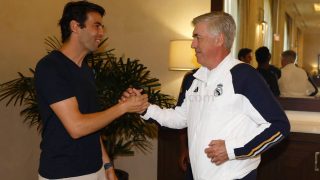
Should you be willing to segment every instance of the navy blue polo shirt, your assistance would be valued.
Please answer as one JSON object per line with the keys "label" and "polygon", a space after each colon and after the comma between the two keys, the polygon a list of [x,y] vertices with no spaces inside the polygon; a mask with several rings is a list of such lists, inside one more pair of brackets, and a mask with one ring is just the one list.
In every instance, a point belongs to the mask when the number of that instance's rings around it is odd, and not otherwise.
{"label": "navy blue polo shirt", "polygon": [[94,76],[92,71],[84,61],[81,67],[78,66],[72,61],[59,51],[53,51],[38,62],[35,73],[35,82],[37,98],[40,114],[43,124],[42,140],[40,146],[41,150],[39,170],[39,174],[43,177],[50,179],[65,178],[89,174],[98,171],[102,166],[102,158],[100,140],[99,142],[100,132],[93,133],[75,140],[70,136],[60,120],[52,110],[49,105],[72,97],[76,97],[79,107],[80,112],[84,114],[89,113],[93,113],[98,111],[97,94],[94,82]]}

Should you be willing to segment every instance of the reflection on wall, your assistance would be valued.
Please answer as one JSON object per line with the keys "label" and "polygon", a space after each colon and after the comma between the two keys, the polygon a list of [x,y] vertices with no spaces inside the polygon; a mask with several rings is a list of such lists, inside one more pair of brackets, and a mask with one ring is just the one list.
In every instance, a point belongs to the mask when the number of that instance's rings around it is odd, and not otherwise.
{"label": "reflection on wall", "polygon": [[[320,54],[319,46],[318,44],[320,36],[319,29],[319,13],[313,10],[313,4],[319,1],[314,0],[306,1],[294,0],[290,0],[284,1],[280,0],[282,7],[282,14],[285,12],[290,20],[288,28],[288,48],[297,51],[298,59],[298,65],[304,68],[308,73],[313,75],[317,73],[318,61],[318,54]],[[276,0],[274,1],[280,1]]]}
{"label": "reflection on wall", "polygon": [[[237,46],[240,48],[247,47],[254,50],[261,46],[266,46],[270,48],[272,53],[272,57],[271,61],[273,65],[281,67],[281,61],[280,56],[282,52],[289,49],[297,52],[297,63],[299,66],[304,68],[310,73],[315,70],[314,64],[318,65],[317,56],[318,52],[314,52],[318,46],[312,42],[314,39],[318,39],[320,36],[308,34],[309,30],[302,26],[301,17],[297,8],[297,3],[305,3],[294,0],[287,1],[279,0],[242,0],[238,2],[238,11],[239,31],[237,35],[239,39]],[[252,60],[252,65],[256,67],[256,62]],[[265,21],[268,24],[261,24]]]}
{"label": "reflection on wall", "polygon": [[303,66],[307,72],[308,72],[313,75],[314,75],[317,73],[318,63],[318,56],[320,53],[320,45],[319,41],[320,33],[305,33],[304,36],[304,41],[303,43],[305,47],[304,50],[304,57]]}

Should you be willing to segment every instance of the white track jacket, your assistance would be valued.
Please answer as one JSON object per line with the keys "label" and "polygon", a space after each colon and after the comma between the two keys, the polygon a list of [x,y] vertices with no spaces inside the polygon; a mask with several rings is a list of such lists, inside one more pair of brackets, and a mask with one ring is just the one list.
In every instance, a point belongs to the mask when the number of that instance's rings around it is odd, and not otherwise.
{"label": "white track jacket", "polygon": [[[150,105],[146,114],[142,116],[145,120],[151,118],[157,121],[160,125],[177,129],[188,127],[188,138],[189,152],[193,175],[195,180],[224,180],[239,179],[243,177],[253,170],[257,168],[260,162],[260,154],[275,144],[281,141],[290,132],[290,126],[287,117],[278,102],[269,89],[264,80],[256,70],[249,65],[232,58],[230,54],[215,68],[211,71],[202,66],[194,75],[194,79],[190,87],[185,93],[185,98],[181,106],[178,106],[174,109],[162,109],[155,105]],[[229,160],[218,166],[211,162],[204,151],[212,140],[220,140],[225,140]]]}

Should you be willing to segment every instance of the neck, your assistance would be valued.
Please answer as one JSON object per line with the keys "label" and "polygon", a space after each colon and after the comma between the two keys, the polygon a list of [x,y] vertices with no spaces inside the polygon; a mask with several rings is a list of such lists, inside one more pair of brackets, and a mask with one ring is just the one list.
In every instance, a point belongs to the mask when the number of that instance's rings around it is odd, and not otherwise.
{"label": "neck", "polygon": [[224,49],[223,50],[216,52],[215,53],[215,59],[214,59],[211,61],[212,63],[207,67],[210,71],[211,70],[217,67],[225,58],[225,57],[229,55],[230,51],[231,50]]}
{"label": "neck", "polygon": [[73,41],[69,41],[65,43],[64,43],[60,49],[61,52],[76,64],[77,64],[80,68],[85,57],[88,53],[88,51],[83,48],[82,49],[79,45],[79,43],[71,42]]}
{"label": "neck", "polygon": [[285,63],[284,66],[284,67],[290,64],[294,64],[294,61],[289,61]]}
{"label": "neck", "polygon": [[264,69],[268,69],[269,67],[269,63],[264,63],[266,64],[258,64],[258,68]]}

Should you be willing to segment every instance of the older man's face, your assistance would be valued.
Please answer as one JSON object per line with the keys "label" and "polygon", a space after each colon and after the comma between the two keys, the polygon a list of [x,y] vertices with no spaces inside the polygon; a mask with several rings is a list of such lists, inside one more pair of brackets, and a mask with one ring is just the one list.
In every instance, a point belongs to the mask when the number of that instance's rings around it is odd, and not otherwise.
{"label": "older man's face", "polygon": [[198,63],[207,68],[212,69],[213,64],[215,64],[216,56],[216,52],[219,51],[221,47],[217,45],[217,36],[215,36],[209,33],[208,29],[207,24],[206,22],[201,22],[196,24],[193,32],[193,36],[192,47],[195,51]]}

